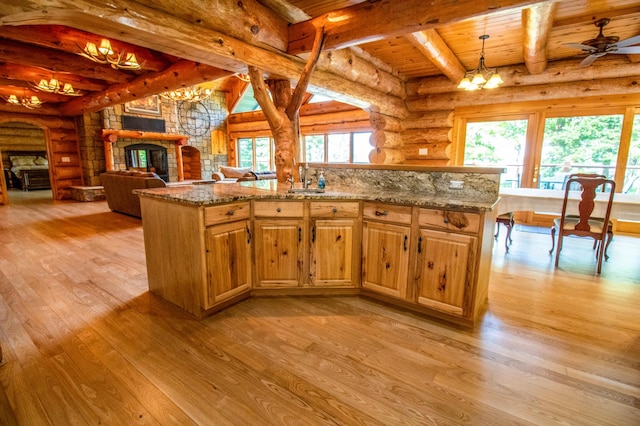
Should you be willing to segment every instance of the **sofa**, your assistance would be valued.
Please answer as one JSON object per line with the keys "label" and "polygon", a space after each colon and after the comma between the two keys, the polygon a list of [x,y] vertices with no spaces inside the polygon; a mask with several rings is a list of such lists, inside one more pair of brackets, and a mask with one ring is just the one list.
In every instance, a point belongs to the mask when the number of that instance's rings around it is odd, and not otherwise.
{"label": "sofa", "polygon": [[154,173],[148,172],[126,171],[108,171],[100,175],[107,203],[110,209],[115,212],[121,213],[139,218],[141,217],[141,210],[139,197],[131,192],[135,189],[140,189],[166,187],[166,183]]}
{"label": "sofa", "polygon": [[212,179],[220,183],[224,183],[259,180],[276,179],[276,175],[275,171],[252,171],[250,167],[244,168],[220,166],[219,171],[212,174]]}

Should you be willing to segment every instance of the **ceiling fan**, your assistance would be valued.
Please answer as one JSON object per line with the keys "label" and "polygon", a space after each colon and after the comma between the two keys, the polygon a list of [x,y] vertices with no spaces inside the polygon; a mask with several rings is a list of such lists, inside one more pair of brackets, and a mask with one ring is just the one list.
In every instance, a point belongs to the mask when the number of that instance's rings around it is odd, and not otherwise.
{"label": "ceiling fan", "polygon": [[566,43],[565,46],[576,48],[590,54],[580,63],[579,67],[583,67],[591,65],[594,60],[607,54],[640,54],[640,46],[631,46],[640,43],[640,35],[620,41],[618,36],[605,36],[602,29],[610,22],[610,18],[603,18],[596,21],[594,25],[599,28],[599,33],[596,38],[584,41],[580,44],[576,43]]}

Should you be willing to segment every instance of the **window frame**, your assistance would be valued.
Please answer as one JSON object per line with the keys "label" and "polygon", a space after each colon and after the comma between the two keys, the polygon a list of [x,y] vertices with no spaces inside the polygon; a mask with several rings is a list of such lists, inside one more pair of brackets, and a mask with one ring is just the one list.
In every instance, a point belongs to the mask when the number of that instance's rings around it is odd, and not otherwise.
{"label": "window frame", "polygon": [[[354,134],[369,134],[369,138],[373,132],[370,130],[357,131],[344,131],[322,132],[311,132],[302,134],[301,158],[303,158],[306,163],[307,153],[307,147],[306,140],[307,136],[323,136],[323,159],[322,163],[331,164],[370,164],[370,162],[364,163],[353,163],[354,143]],[[347,162],[329,162],[329,146],[328,141],[330,135],[340,135],[343,134],[349,134],[349,154]]]}

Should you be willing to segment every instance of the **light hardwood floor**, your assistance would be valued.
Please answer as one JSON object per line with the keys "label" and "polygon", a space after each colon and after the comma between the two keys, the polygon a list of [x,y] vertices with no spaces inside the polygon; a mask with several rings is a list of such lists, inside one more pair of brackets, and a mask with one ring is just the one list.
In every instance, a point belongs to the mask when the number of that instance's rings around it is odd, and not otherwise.
{"label": "light hardwood floor", "polygon": [[469,331],[357,297],[250,299],[201,322],[193,319],[147,292],[141,221],[108,211],[106,203],[53,202],[44,190],[28,194],[12,193],[10,206],[0,206],[0,340],[5,356],[0,368],[0,424],[53,425],[82,424],[181,424],[222,425],[347,424],[414,425],[436,424],[507,425],[513,424],[640,425],[640,239],[616,235],[601,276],[594,275],[595,261],[589,240],[567,240],[557,271],[549,254],[550,236],[516,229],[511,253],[505,254],[502,237],[495,246],[488,309],[480,326]]}

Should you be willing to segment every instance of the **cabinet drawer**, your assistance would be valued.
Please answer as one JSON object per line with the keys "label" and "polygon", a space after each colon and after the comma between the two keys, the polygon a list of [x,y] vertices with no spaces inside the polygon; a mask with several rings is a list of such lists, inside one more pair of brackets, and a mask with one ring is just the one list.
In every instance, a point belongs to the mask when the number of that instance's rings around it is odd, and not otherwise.
{"label": "cabinet drawer", "polygon": [[250,219],[250,202],[242,202],[244,203],[227,204],[218,206],[206,207],[204,213],[204,218],[205,226],[231,222],[244,219]]}
{"label": "cabinet drawer", "polygon": [[462,212],[447,210],[420,209],[419,216],[419,227],[429,227],[443,230],[460,231],[476,233],[479,231],[480,223],[480,215],[476,213]]}
{"label": "cabinet drawer", "polygon": [[359,209],[359,202],[310,202],[310,216],[313,218],[318,217],[335,218],[354,217],[358,217]]}
{"label": "cabinet drawer", "polygon": [[363,210],[363,218],[380,220],[397,223],[407,224],[411,224],[412,208],[408,206],[400,206],[377,203],[365,203]]}
{"label": "cabinet drawer", "polygon": [[256,201],[254,204],[254,215],[257,217],[288,217],[286,218],[295,217],[303,217],[304,213],[303,202],[269,201]]}

